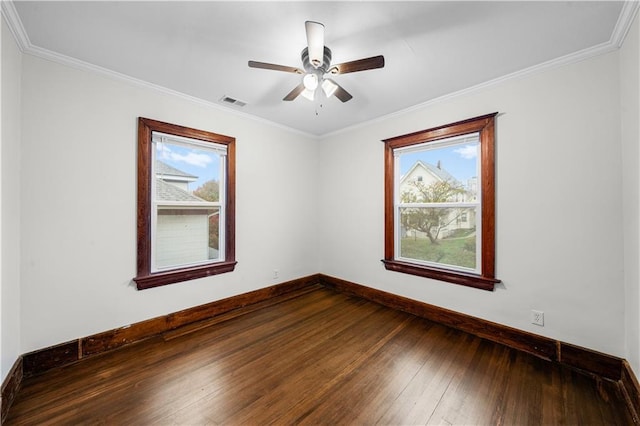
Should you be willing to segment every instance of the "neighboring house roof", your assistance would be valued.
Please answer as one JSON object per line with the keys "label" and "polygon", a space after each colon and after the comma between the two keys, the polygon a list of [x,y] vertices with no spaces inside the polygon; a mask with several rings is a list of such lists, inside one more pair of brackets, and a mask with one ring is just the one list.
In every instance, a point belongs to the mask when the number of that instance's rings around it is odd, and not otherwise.
{"label": "neighboring house roof", "polygon": [[161,179],[156,179],[156,194],[157,200],[162,201],[186,201],[205,202],[207,201],[179,188],[176,186],[166,182]]}
{"label": "neighboring house roof", "polygon": [[423,163],[422,161],[418,160],[400,180],[400,184],[404,183],[405,179],[412,174],[412,173],[416,168],[421,167],[428,171],[438,179],[442,181],[451,182],[457,182],[456,178],[448,172],[442,168],[439,168],[431,164],[427,163]]}
{"label": "neighboring house roof", "polygon": [[171,177],[182,178],[181,180],[197,180],[198,176],[192,175],[171,166],[161,161],[156,160],[156,175],[161,175],[165,180]]}

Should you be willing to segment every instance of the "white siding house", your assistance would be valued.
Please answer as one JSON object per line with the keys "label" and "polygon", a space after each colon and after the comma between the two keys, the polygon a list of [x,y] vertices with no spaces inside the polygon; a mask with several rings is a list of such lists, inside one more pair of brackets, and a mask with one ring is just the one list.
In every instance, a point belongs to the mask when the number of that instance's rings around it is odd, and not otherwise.
{"label": "white siding house", "polygon": [[191,175],[173,167],[161,161],[156,161],[155,168],[156,178],[168,183],[185,191],[189,192],[189,183],[194,182],[198,179],[198,176]]}
{"label": "white siding house", "polygon": [[203,214],[164,214],[165,210],[160,209],[158,213],[156,244],[156,266],[159,268],[203,262],[209,259],[208,236],[208,219],[207,210],[202,210]]}
{"label": "white siding house", "polygon": [[[447,201],[465,202],[475,200],[477,196],[477,178],[471,178],[465,183],[460,182],[446,170],[442,166],[440,162],[434,165],[417,160],[405,175],[401,177],[399,185],[400,194],[412,194],[418,196],[418,202],[420,202],[420,193],[419,188],[428,187],[436,183],[443,182],[448,182],[455,186],[462,187],[464,191],[456,194],[455,198]],[[440,239],[448,237],[457,230],[462,229],[474,229],[476,226],[476,215],[474,209],[452,209],[449,215],[449,219],[445,220],[448,225],[442,228],[438,236]],[[415,230],[407,229],[403,231],[406,236],[426,238],[425,233]]]}
{"label": "white siding house", "polygon": [[217,213],[217,209],[207,206],[200,206],[196,205],[182,206],[176,205],[176,203],[206,203],[206,201],[187,191],[188,183],[198,180],[196,176],[189,175],[162,162],[156,160],[156,200],[158,204],[155,241],[155,266],[159,269],[180,265],[185,265],[205,262],[211,258],[209,243],[209,216]]}

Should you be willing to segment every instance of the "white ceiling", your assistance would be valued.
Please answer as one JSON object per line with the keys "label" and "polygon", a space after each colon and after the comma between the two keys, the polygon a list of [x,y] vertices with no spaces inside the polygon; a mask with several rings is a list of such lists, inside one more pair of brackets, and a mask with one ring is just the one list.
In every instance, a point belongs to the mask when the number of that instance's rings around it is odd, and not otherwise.
{"label": "white ceiling", "polygon": [[[638,4],[607,1],[569,2],[454,2],[450,1],[372,2],[215,2],[211,1],[181,2],[14,1],[3,5],[3,11],[25,52],[79,64],[76,60],[245,113],[314,135],[322,135],[365,122],[509,75],[612,50],[619,47]],[[291,103],[281,99],[301,81],[299,75],[247,67],[247,61],[252,60],[301,67],[300,53],[306,44],[304,20],[315,20],[325,24],[325,44],[333,50],[333,64],[383,54],[386,61],[385,68],[337,76],[335,80],[355,97],[345,104],[334,98],[309,101],[301,96]],[[242,108],[221,103],[220,99],[225,95],[248,103]]]}

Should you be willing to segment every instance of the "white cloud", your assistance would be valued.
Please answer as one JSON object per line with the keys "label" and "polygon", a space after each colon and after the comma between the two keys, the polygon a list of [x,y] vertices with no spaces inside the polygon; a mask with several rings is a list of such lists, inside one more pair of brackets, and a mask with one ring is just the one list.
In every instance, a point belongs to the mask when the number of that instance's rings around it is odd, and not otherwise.
{"label": "white cloud", "polygon": [[478,145],[465,145],[465,146],[454,150],[455,153],[459,154],[462,158],[467,159],[472,159],[477,157],[478,151]]}
{"label": "white cloud", "polygon": [[185,155],[175,153],[171,153],[171,159],[175,161],[182,162],[199,167],[206,168],[212,161],[211,157],[205,154],[197,154],[192,152]]}
{"label": "white cloud", "polygon": [[213,160],[209,155],[203,154],[199,154],[192,152],[186,154],[182,154],[174,152],[170,148],[165,145],[160,146],[160,154],[163,159],[171,160],[177,162],[183,162],[197,167],[206,168]]}

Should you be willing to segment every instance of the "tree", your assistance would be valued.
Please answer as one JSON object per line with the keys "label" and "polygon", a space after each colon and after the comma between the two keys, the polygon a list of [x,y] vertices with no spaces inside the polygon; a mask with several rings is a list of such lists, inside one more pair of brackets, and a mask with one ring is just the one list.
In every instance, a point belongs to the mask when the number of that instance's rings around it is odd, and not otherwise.
{"label": "tree", "polygon": [[[402,209],[401,222],[405,229],[423,232],[429,239],[432,244],[438,244],[438,238],[442,230],[459,218],[460,213],[452,214],[457,209],[449,208],[422,207],[420,208],[407,207]],[[428,203],[449,202],[454,201],[461,195],[466,193],[465,189],[458,183],[454,181],[439,181],[426,185],[422,181],[410,182],[412,189],[401,194],[401,203]]]}
{"label": "tree", "polygon": [[[207,201],[214,202],[219,201],[219,182],[215,180],[209,180],[193,191],[193,194]],[[209,215],[209,247],[217,249],[219,248],[219,214]]]}
{"label": "tree", "polygon": [[209,215],[209,247],[213,248],[217,250],[219,249],[219,214]]}
{"label": "tree", "polygon": [[216,202],[214,201],[219,201],[219,182],[216,180],[209,180],[193,191],[193,194],[207,201]]}

